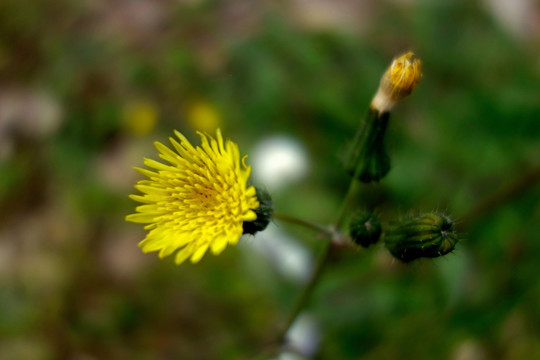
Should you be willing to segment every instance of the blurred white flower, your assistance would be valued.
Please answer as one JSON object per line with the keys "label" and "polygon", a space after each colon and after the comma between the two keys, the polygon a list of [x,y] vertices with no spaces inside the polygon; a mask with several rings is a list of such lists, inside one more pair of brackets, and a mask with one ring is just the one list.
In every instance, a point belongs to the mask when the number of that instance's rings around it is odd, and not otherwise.
{"label": "blurred white flower", "polygon": [[274,226],[269,226],[267,229],[256,234],[254,241],[248,242],[251,247],[265,256],[273,263],[281,274],[295,281],[304,283],[307,282],[313,270],[313,260],[307,250],[303,247],[293,238]]}
{"label": "blurred white flower", "polygon": [[270,360],[301,360],[312,357],[316,354],[319,347],[321,335],[319,326],[317,322],[313,317],[306,313],[301,313],[287,333],[287,349],[291,349],[282,351],[276,358]]}
{"label": "blurred white flower", "polygon": [[252,154],[253,174],[255,180],[272,191],[276,191],[288,184],[301,180],[307,175],[310,166],[308,157],[305,149],[298,140],[287,136],[277,135],[265,139],[256,146]]}
{"label": "blurred white flower", "polygon": [[320,330],[317,321],[306,312],[300,314],[287,333],[287,342],[296,352],[309,357],[315,355],[318,349],[320,341]]}

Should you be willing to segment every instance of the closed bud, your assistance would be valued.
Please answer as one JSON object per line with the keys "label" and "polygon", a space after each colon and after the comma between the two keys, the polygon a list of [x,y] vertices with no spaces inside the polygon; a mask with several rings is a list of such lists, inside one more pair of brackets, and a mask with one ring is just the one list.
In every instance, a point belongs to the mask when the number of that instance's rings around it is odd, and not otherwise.
{"label": "closed bud", "polygon": [[349,232],[352,239],[355,243],[362,246],[366,248],[373,244],[377,243],[381,235],[381,225],[379,220],[377,216],[370,212],[363,212],[357,214],[353,216],[350,222],[349,228]]}
{"label": "closed bud", "polygon": [[385,232],[385,245],[392,255],[403,262],[409,262],[419,258],[433,258],[445,255],[453,251],[458,239],[453,221],[447,216],[434,213],[429,213],[414,217],[405,219],[389,227]]}
{"label": "closed bud", "polygon": [[421,79],[422,79],[421,62],[412,52],[408,52],[395,58],[382,77],[380,83],[378,90],[370,105],[381,113],[390,111],[398,101],[410,94]]}
{"label": "closed bud", "polygon": [[422,77],[421,62],[411,51],[394,59],[383,75],[378,89],[370,105],[367,115],[360,124],[359,128],[346,156],[344,165],[347,172],[356,179],[366,183],[380,180],[390,171],[390,159],[385,149],[384,137],[388,123],[390,111],[396,103],[411,93]]}
{"label": "closed bud", "polygon": [[248,221],[243,221],[243,234],[249,234],[253,235],[259,231],[264,230],[272,219],[273,211],[274,211],[273,204],[270,194],[265,190],[256,187],[256,195],[259,202],[259,207],[255,210],[254,210],[257,216],[257,220],[246,222]]}

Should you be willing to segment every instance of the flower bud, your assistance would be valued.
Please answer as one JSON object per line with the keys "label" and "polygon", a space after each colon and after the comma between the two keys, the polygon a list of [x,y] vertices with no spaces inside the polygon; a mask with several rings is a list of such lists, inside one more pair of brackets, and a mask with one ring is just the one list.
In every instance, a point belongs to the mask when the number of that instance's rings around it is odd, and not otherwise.
{"label": "flower bud", "polygon": [[243,234],[251,234],[253,235],[259,231],[264,230],[272,219],[273,211],[274,211],[273,204],[270,194],[266,190],[256,187],[256,196],[259,203],[259,207],[253,211],[257,214],[257,220],[246,222],[248,221],[243,221]]}
{"label": "flower bud", "polygon": [[428,213],[415,217],[409,218],[391,226],[385,232],[385,245],[392,255],[398,259],[406,263],[419,258],[433,258],[445,255],[453,250],[458,240],[453,221],[447,216],[434,213]]}
{"label": "flower bud", "polygon": [[353,216],[350,222],[349,228],[349,232],[352,239],[355,243],[362,246],[366,248],[378,241],[381,235],[381,225],[379,220],[377,216],[370,212],[363,212],[357,214]]}
{"label": "flower bud", "polygon": [[381,113],[390,111],[397,101],[402,99],[411,93],[418,82],[422,79],[421,62],[411,51],[394,59],[392,63],[385,72],[381,79],[378,91],[372,101],[371,106]]}
{"label": "flower bud", "polygon": [[384,138],[389,118],[389,112],[398,101],[409,95],[422,77],[420,60],[416,59],[411,51],[396,58],[382,76],[378,90],[372,101],[368,112],[363,120],[349,149],[344,164],[347,172],[356,179],[366,183],[382,179],[390,171],[390,159],[385,149]]}

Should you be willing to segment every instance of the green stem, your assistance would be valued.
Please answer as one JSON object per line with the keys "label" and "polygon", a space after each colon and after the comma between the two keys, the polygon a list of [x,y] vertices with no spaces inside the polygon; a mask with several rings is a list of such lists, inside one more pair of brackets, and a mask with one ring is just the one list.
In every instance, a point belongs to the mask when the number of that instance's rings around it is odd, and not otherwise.
{"label": "green stem", "polygon": [[335,225],[337,229],[340,229],[343,225],[346,219],[348,213],[353,204],[353,202],[356,196],[356,192],[358,188],[358,181],[353,178],[350,183],[349,187],[345,196]]}
{"label": "green stem", "polygon": [[282,221],[298,225],[315,230],[324,234],[328,236],[333,236],[334,232],[328,227],[323,226],[318,224],[301,219],[293,216],[279,213],[273,213],[273,217]]}
{"label": "green stem", "polygon": [[300,313],[307,303],[315,287],[319,280],[328,261],[331,248],[331,241],[327,241],[324,246],[320,254],[313,274],[308,283],[302,292],[297,300],[293,309],[289,316],[285,325],[278,338],[278,342],[282,344],[284,341],[287,333]]}
{"label": "green stem", "polygon": [[[325,227],[294,217],[287,215],[274,213],[274,217],[280,220],[310,228],[316,230],[328,236],[330,240],[325,243],[319,255],[314,271],[308,283],[300,295],[282,330],[279,334],[278,339],[279,344],[283,344],[287,333],[294,322],[309,301],[310,297],[321,277],[330,257],[332,246],[332,241],[344,237],[340,231],[344,223],[348,213],[353,204],[358,186],[358,182],[355,178],[359,174],[353,174],[355,175],[351,181],[340,210],[335,226],[331,227]],[[370,109],[367,116],[377,117],[376,113]],[[360,170],[356,169],[356,173]]]}
{"label": "green stem", "polygon": [[308,302],[327,264],[331,253],[332,246],[332,240],[342,236],[339,229],[343,224],[348,210],[352,203],[357,187],[357,181],[353,179],[350,184],[338,217],[335,228],[327,228],[292,216],[274,213],[274,217],[280,220],[303,226],[320,231],[329,237],[329,241],[326,242],[319,256],[313,273],[308,283],[300,295],[281,332],[278,337],[278,342],[283,343],[287,333],[302,310]]}
{"label": "green stem", "polygon": [[353,203],[358,187],[358,181],[353,178],[350,183],[349,187],[343,201],[336,223],[334,227],[325,227],[292,216],[276,213],[274,213],[274,217],[280,220],[299,225],[316,230],[328,236],[330,240],[325,243],[319,256],[313,273],[308,283],[301,293],[292,310],[283,329],[278,336],[278,342],[282,344],[284,341],[287,333],[302,310],[308,302],[316,286],[322,275],[323,271],[328,263],[332,247],[332,240],[342,236],[340,230],[346,220],[346,216]]}
{"label": "green stem", "polygon": [[282,221],[302,226],[315,230],[327,236],[329,240],[325,242],[324,246],[319,256],[313,273],[308,283],[297,300],[284,326],[278,336],[277,340],[279,344],[283,344],[287,333],[294,322],[302,310],[306,305],[312,293],[322,274],[328,259],[328,255],[330,252],[332,239],[337,237],[340,234],[332,227],[327,227],[292,216],[274,212],[273,217]]}

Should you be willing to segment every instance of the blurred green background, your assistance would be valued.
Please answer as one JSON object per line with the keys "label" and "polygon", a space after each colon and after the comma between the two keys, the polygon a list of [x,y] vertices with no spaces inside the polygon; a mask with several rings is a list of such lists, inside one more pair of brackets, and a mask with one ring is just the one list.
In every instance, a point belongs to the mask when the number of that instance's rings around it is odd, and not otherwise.
{"label": "blurred green background", "polygon": [[[339,157],[365,112],[383,71],[394,56],[412,49],[423,61],[424,78],[411,96],[398,105],[392,115],[387,140],[394,167],[381,184],[365,187],[358,199],[358,207],[375,207],[384,221],[412,212],[440,210],[455,217],[464,239],[448,257],[405,265],[392,261],[381,245],[368,251],[346,252],[330,264],[307,309],[314,323],[310,355],[284,355],[279,359],[540,359],[540,123],[540,4],[533,0],[412,0],[376,1],[324,0],[309,1],[101,0],[5,0],[0,2],[0,359],[255,359],[285,320],[301,288],[303,279],[285,274],[275,260],[255,248],[258,237],[247,238],[218,257],[207,255],[200,264],[175,266],[172,257],[160,261],[155,254],[142,254],[136,244],[145,236],[141,226],[123,221],[136,205],[127,197],[139,177],[131,166],[142,166],[143,157],[158,158],[152,141],[165,141],[175,128],[197,143],[196,129],[213,132],[218,126],[249,155],[270,135],[286,135],[304,149],[306,172],[272,191],[277,210],[326,224],[332,222],[350,180],[340,167]],[[290,237],[310,258],[319,251],[322,242],[311,232],[276,222],[264,241],[271,243],[273,234]],[[257,172],[257,160],[251,154],[248,161]]]}

